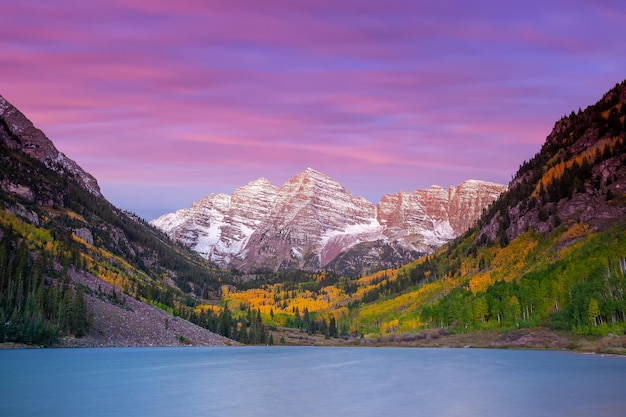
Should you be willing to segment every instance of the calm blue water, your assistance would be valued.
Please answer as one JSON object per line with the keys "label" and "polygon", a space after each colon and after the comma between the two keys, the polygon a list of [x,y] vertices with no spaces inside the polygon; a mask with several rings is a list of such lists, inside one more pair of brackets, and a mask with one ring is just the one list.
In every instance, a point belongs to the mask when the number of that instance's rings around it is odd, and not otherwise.
{"label": "calm blue water", "polygon": [[226,348],[125,348],[18,350],[0,351],[0,416],[221,416],[316,416],[366,417],[371,416],[465,416],[535,416],[626,416],[626,358],[590,356],[563,352],[463,349],[337,348],[283,347]]}

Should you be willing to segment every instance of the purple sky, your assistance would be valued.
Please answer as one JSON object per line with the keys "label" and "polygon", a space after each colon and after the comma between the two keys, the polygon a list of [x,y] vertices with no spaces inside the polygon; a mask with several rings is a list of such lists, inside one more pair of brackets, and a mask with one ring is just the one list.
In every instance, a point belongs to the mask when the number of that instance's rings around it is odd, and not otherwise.
{"label": "purple sky", "polygon": [[523,161],[534,156],[559,117],[592,104],[626,76],[626,4],[623,0],[507,1],[333,0],[265,1],[151,0],[0,0],[0,94],[26,114],[59,148],[97,178],[105,195],[116,205],[148,219],[181,208],[210,193],[230,192],[263,175],[278,186],[309,166],[336,179],[350,191],[375,203],[385,193],[425,188],[434,183],[446,187],[470,178],[507,183]]}

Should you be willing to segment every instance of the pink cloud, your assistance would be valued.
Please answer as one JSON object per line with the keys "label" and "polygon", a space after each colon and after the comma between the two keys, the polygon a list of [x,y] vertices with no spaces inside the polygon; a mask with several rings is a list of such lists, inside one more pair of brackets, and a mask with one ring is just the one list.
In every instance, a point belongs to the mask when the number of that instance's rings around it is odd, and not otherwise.
{"label": "pink cloud", "polygon": [[0,20],[0,93],[27,114],[63,151],[91,171],[112,194],[120,196],[117,205],[135,204],[123,188],[155,190],[161,186],[188,190],[190,183],[224,193],[263,175],[279,185],[308,165],[346,182],[347,189],[374,200],[383,193],[423,187],[436,183],[446,186],[473,177],[506,183],[522,161],[536,153],[558,117],[590,104],[622,77],[626,62],[623,50],[625,7],[613,3],[576,1],[518,5],[445,1],[429,4],[399,0],[383,3],[376,1],[176,1],[121,0],[84,2],[61,0],[32,7],[25,1],[4,5]]}

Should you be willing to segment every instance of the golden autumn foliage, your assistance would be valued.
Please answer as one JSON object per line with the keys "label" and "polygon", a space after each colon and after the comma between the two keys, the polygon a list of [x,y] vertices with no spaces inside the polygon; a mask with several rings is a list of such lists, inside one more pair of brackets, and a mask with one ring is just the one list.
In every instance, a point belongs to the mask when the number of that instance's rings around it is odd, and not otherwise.
{"label": "golden autumn foliage", "polygon": [[606,120],[608,120],[610,115],[612,111],[617,110],[618,113],[622,111],[621,110],[623,103],[619,102],[621,103],[618,103],[613,107],[609,109],[604,111],[601,113],[602,117]]}
{"label": "golden autumn foliage", "polygon": [[506,247],[498,250],[491,263],[491,267],[493,271],[491,275],[494,282],[500,280],[509,281],[518,277],[527,264],[526,259],[528,255],[537,245],[542,237],[532,231],[528,231],[517,238]]}
{"label": "golden autumn foliage", "polygon": [[398,331],[399,327],[399,321],[398,319],[395,319],[385,322],[380,325],[380,333],[383,334],[393,333]]}
{"label": "golden autumn foliage", "polygon": [[599,154],[607,147],[612,150],[621,139],[618,137],[612,137],[599,140],[591,146],[585,149],[580,153],[565,161],[558,161],[562,153],[558,153],[546,163],[546,170],[537,184],[531,196],[535,197],[539,196],[542,189],[546,189],[550,183],[561,178],[565,171],[571,168],[574,164],[583,165],[584,163],[593,164]]}
{"label": "golden autumn foliage", "polygon": [[215,313],[217,313],[220,311],[221,307],[217,305],[213,304],[200,304],[195,307],[195,313],[199,313],[207,311],[211,311]]}
{"label": "golden autumn foliage", "polygon": [[83,223],[87,224],[87,222],[83,216],[70,210],[65,210],[63,213],[68,217],[71,219],[80,221]]}
{"label": "golden autumn foliage", "polygon": [[423,285],[415,290],[386,299],[364,305],[360,307],[354,324],[359,328],[354,330],[363,333],[382,333],[380,328],[381,322],[381,318],[387,318],[392,317],[399,320],[398,327],[399,331],[411,331],[424,325],[419,318],[419,310],[422,305],[429,303],[454,288],[467,282],[467,278],[456,278],[454,279],[441,279]]}
{"label": "golden autumn foliage", "polygon": [[289,317],[293,318],[296,310],[302,314],[305,310],[315,313],[321,317],[328,317],[332,314],[338,320],[341,315],[348,313],[348,308],[342,307],[342,303],[347,303],[349,298],[344,291],[333,285],[324,286],[318,291],[313,291],[306,289],[289,290],[285,291],[282,283],[262,285],[262,287],[240,291],[231,291],[223,295],[222,303],[228,304],[229,308],[236,309],[242,307],[260,311],[264,322],[280,325],[284,325]]}
{"label": "golden autumn foliage", "polygon": [[397,279],[399,269],[387,269],[380,271],[376,272],[361,278],[358,281],[359,285],[365,288],[369,286],[373,286],[382,281],[387,279],[389,280],[393,280]]}
{"label": "golden autumn foliage", "polygon": [[[451,275],[438,275],[435,280],[430,271],[425,272],[426,281],[403,293],[381,298],[374,302],[361,304],[355,309],[348,309],[348,304],[362,299],[364,295],[386,283],[397,281],[399,276],[409,274],[411,269],[433,258],[426,257],[399,269],[382,271],[357,279],[357,289],[350,295],[335,285],[328,285],[314,291],[302,288],[286,290],[283,284],[266,284],[259,288],[242,291],[235,291],[225,294],[222,301],[234,309],[240,306],[260,311],[264,321],[278,325],[284,325],[289,318],[293,318],[296,311],[302,312],[306,310],[320,317],[334,317],[337,321],[341,317],[348,317],[350,322],[350,331],[362,334],[382,334],[409,331],[414,331],[426,325],[420,316],[421,307],[432,303],[456,288],[465,287],[475,295],[482,293],[491,285],[498,281],[512,281],[524,274],[528,267],[528,260],[537,249],[541,236],[531,231],[521,235],[504,248],[483,247],[473,256],[462,256],[457,270]],[[478,309],[480,303],[477,302],[475,315],[479,321],[483,321],[486,315]],[[519,309],[518,302],[514,299],[506,301],[512,311]],[[585,225],[580,225],[570,234],[583,233]],[[479,265],[486,260],[486,264]]]}
{"label": "golden autumn foliage", "polygon": [[469,289],[475,294],[482,291],[485,291],[489,285],[493,283],[490,273],[482,272],[477,274],[473,275],[469,282]]}
{"label": "golden autumn foliage", "polygon": [[49,230],[32,225],[32,224],[21,221],[17,216],[4,210],[0,210],[0,224],[6,228],[10,228],[21,234],[29,244],[44,248],[49,248],[54,251],[58,249],[58,243],[54,241],[52,235]]}
{"label": "golden autumn foliage", "polygon": [[559,242],[566,242],[572,240],[581,238],[588,235],[590,232],[589,226],[582,222],[577,222],[568,228],[560,237]]}

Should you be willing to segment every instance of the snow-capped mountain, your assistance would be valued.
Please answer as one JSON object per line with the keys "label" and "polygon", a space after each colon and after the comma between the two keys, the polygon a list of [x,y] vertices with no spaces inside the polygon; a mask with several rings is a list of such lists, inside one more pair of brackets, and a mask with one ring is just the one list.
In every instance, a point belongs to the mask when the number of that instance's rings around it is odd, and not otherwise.
{"label": "snow-capped mountain", "polygon": [[[428,253],[437,247],[467,230],[478,218],[485,207],[495,200],[506,187],[502,185],[472,180],[448,189],[436,186],[410,193],[402,191],[398,193],[385,195],[376,206],[362,197],[356,197],[333,179],[309,167],[292,178],[279,188],[262,178],[237,189],[231,196],[224,194],[212,194],[196,202],[189,208],[170,213],[153,220],[152,224],[211,260],[224,267],[235,267],[243,270],[292,268],[313,269],[324,268],[339,255],[367,242],[376,242],[376,250],[381,250],[381,246],[392,246],[398,257],[396,262],[405,262],[418,255]],[[377,267],[368,262],[372,269]]]}
{"label": "snow-capped mountain", "polygon": [[235,190],[232,196],[225,194],[212,194],[192,204],[190,208],[179,210],[173,213],[166,214],[151,222],[155,226],[165,231],[171,237],[184,243],[203,256],[221,265],[228,265],[238,256],[241,260],[245,248],[253,233],[262,226],[274,204],[278,190],[266,178],[261,178]]}

